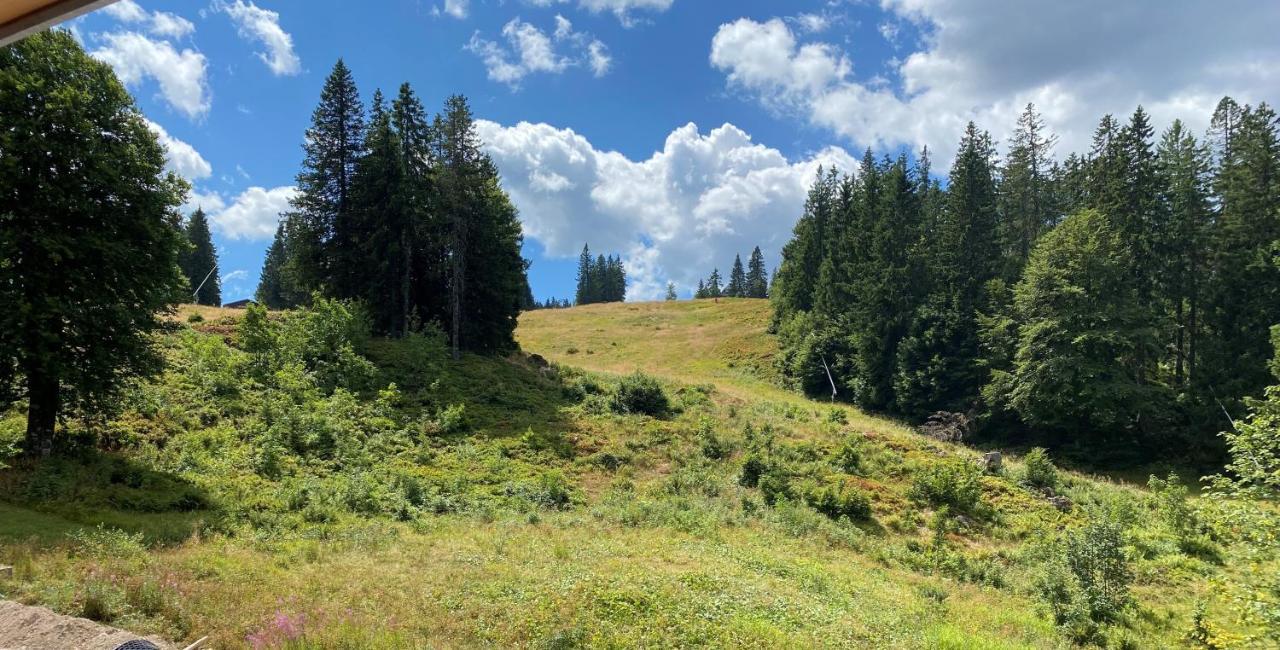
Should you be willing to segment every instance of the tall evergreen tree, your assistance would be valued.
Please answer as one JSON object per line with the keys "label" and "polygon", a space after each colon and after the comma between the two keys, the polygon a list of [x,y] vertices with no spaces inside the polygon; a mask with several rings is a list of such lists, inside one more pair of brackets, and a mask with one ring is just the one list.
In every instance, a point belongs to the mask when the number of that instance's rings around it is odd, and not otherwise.
{"label": "tall evergreen tree", "polygon": [[217,255],[213,244],[207,217],[200,207],[189,218],[184,229],[188,245],[180,258],[182,268],[187,279],[189,289],[186,300],[194,298],[195,304],[217,306],[222,305]]}
{"label": "tall evergreen tree", "polygon": [[305,157],[297,178],[298,192],[292,201],[286,231],[290,238],[290,274],[303,292],[315,290],[327,284],[340,295],[352,295],[356,292],[348,273],[354,271],[352,260],[358,258],[350,211],[351,185],[357,161],[363,153],[364,111],[354,79],[344,62],[339,59],[326,81],[303,145]]}
{"label": "tall evergreen tree", "polygon": [[668,282],[667,284],[665,298],[666,301],[674,301],[678,299],[675,286],[673,282]]}
{"label": "tall evergreen tree", "polygon": [[1053,164],[1051,153],[1057,137],[1046,131],[1043,121],[1032,104],[1028,104],[1018,120],[1001,175],[999,200],[1002,217],[1000,237],[1006,260],[1004,276],[1008,281],[1016,281],[1037,239],[1057,221],[1051,174]]}
{"label": "tall evergreen tree", "polygon": [[340,297],[364,300],[377,331],[402,333],[407,329],[406,315],[410,313],[409,292],[405,290],[407,268],[405,258],[406,233],[411,227],[411,219],[405,201],[406,195],[402,189],[406,183],[399,137],[392,127],[391,117],[380,91],[376,91],[364,140],[366,152],[357,162],[350,189],[350,207],[345,222],[350,246],[337,257],[335,263],[352,266],[343,273],[345,280],[332,288]]}
{"label": "tall evergreen tree", "polygon": [[916,312],[899,354],[895,396],[899,409],[911,417],[921,417],[935,410],[965,410],[973,404],[987,378],[981,359],[979,312],[988,309],[987,284],[998,277],[1001,267],[993,147],[989,135],[970,122],[963,137],[950,173],[945,203],[938,217],[938,222],[925,247],[924,261],[928,266],[930,292]]}
{"label": "tall evergreen tree", "polygon": [[835,194],[838,178],[834,170],[827,172],[820,168],[815,182],[808,194],[803,213],[794,228],[793,237],[782,250],[782,261],[775,273],[771,294],[776,324],[800,312],[807,312],[813,307],[814,287],[825,252],[825,231],[835,205]]}
{"label": "tall evergreen tree", "polygon": [[762,252],[757,245],[753,250],[749,259],[745,281],[746,297],[763,299],[768,297],[768,276]]}
{"label": "tall evergreen tree", "polygon": [[266,254],[260,276],[260,281],[255,294],[256,301],[271,309],[285,309],[297,306],[298,300],[291,290],[285,270],[287,260],[285,231],[283,223],[278,226],[271,245]]}
{"label": "tall evergreen tree", "polygon": [[152,335],[162,329],[174,303],[183,298],[187,284],[178,266],[182,235],[177,211],[187,189],[186,182],[165,170],[165,152],[129,94],[108,65],[88,56],[68,31],[38,32],[0,50],[0,408],[21,397],[27,401],[25,452],[46,457],[53,451],[56,424],[70,409],[88,417],[110,412],[121,389],[133,378],[157,372],[162,363]]}
{"label": "tall evergreen tree", "polygon": [[436,160],[433,149],[434,134],[422,104],[408,83],[403,83],[392,105],[391,122],[399,143],[401,184],[398,189],[401,218],[399,224],[399,240],[393,251],[400,268],[400,301],[403,311],[399,318],[405,331],[414,322],[443,321],[447,312],[445,294],[438,289],[446,285],[445,271],[447,258],[445,222],[437,201],[435,177]]}
{"label": "tall evergreen tree", "polygon": [[706,297],[713,298],[718,298],[722,296],[722,281],[718,269],[714,269],[710,276],[708,278],[705,286],[707,294]]}
{"label": "tall evergreen tree", "polygon": [[577,276],[577,286],[575,296],[575,303],[579,305],[591,304],[597,301],[593,290],[592,279],[592,258],[588,245],[584,244],[583,250],[579,257]]}
{"label": "tall evergreen tree", "polygon": [[726,295],[730,297],[747,297],[747,283],[745,271],[739,255],[735,255],[735,259],[731,270],[729,283],[726,288]]}
{"label": "tall evergreen tree", "polygon": [[1157,173],[1164,213],[1169,215],[1168,245],[1162,252],[1159,284],[1172,307],[1172,327],[1173,385],[1180,389],[1195,382],[1198,345],[1203,334],[1203,325],[1200,317],[1207,269],[1208,237],[1212,218],[1209,197],[1209,153],[1179,121],[1175,120],[1163,136],[1157,152]]}
{"label": "tall evergreen tree", "polygon": [[1242,396],[1259,394],[1268,381],[1266,366],[1269,355],[1268,327],[1280,322],[1280,268],[1275,263],[1280,232],[1280,141],[1275,114],[1268,105],[1238,107],[1225,100],[1214,120],[1218,135],[1213,185],[1218,201],[1211,237],[1213,271],[1204,322],[1214,335],[1206,343],[1202,377],[1206,386],[1239,413],[1238,400]]}

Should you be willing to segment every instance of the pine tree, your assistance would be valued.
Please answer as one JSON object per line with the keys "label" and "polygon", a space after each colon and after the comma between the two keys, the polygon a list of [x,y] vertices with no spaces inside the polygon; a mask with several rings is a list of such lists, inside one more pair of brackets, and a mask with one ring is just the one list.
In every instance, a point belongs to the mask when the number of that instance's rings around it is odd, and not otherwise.
{"label": "pine tree", "polygon": [[746,275],[746,297],[761,299],[768,298],[768,276],[763,256],[760,249],[757,245],[753,250],[748,263],[748,269]]}
{"label": "pine tree", "polygon": [[798,313],[810,311],[813,305],[814,287],[825,251],[825,232],[835,204],[835,192],[838,179],[834,170],[825,173],[820,167],[815,181],[808,194],[803,213],[794,228],[793,237],[783,248],[781,265],[776,270],[770,295],[775,313],[775,326]]}
{"label": "pine tree", "polygon": [[717,269],[714,269],[712,273],[708,278],[706,284],[707,297],[712,298],[718,298],[722,296],[722,290],[721,277]]}
{"label": "pine tree", "polygon": [[402,247],[406,241],[406,233],[411,227],[403,189],[406,182],[399,138],[394,130],[381,91],[375,91],[368,126],[363,138],[367,152],[358,160],[351,183],[348,215],[345,221],[350,246],[335,253],[335,264],[348,268],[342,276],[346,280],[332,288],[339,297],[364,300],[376,331],[402,333],[409,327],[404,317],[411,311],[405,286],[406,264]]}
{"label": "pine tree", "polygon": [[593,292],[592,277],[592,257],[589,250],[589,246],[585,244],[579,259],[577,275],[577,287],[575,297],[575,301],[577,305],[584,305],[596,302],[596,297]]}
{"label": "pine tree", "polygon": [[899,353],[895,398],[899,408],[906,416],[919,418],[938,410],[967,411],[988,379],[981,357],[979,313],[988,309],[987,284],[998,277],[1001,267],[994,171],[994,151],[989,135],[968,124],[950,173],[946,199],[934,232],[930,232],[923,256],[930,290],[915,314]]}
{"label": "pine tree", "polygon": [[704,299],[708,297],[706,291],[705,282],[701,278],[698,282],[698,286],[695,292],[694,297],[696,299]]}
{"label": "pine tree", "polygon": [[288,281],[285,275],[285,267],[287,260],[284,225],[279,224],[271,245],[266,254],[260,277],[260,281],[255,296],[256,301],[270,309],[283,309],[295,307],[298,303],[295,297],[289,289]]}
{"label": "pine tree", "polygon": [[1001,171],[1000,195],[1001,223],[1001,242],[1007,260],[1004,275],[1007,280],[1015,281],[1020,274],[1035,242],[1057,219],[1053,197],[1051,171],[1053,165],[1051,151],[1056,142],[1056,136],[1046,133],[1044,123],[1032,104],[1028,104],[1018,120],[1004,167]]}
{"label": "pine tree", "polygon": [[423,106],[408,83],[403,83],[392,106],[391,122],[399,143],[401,184],[398,190],[398,202],[401,212],[399,240],[393,250],[395,260],[399,263],[400,301],[403,311],[399,319],[405,332],[413,322],[444,321],[447,310],[446,293],[439,289],[446,286],[447,249],[446,224],[438,204],[433,144],[435,137]]}
{"label": "pine tree", "polygon": [[739,255],[735,255],[735,259],[731,270],[730,279],[726,289],[726,295],[730,297],[746,297],[747,293],[746,289],[747,285],[745,272]]}
{"label": "pine tree", "polygon": [[188,245],[181,258],[181,265],[188,282],[187,300],[194,296],[194,303],[202,305],[218,306],[222,305],[217,255],[212,240],[207,217],[202,209],[198,208],[190,217],[184,229]]}
{"label": "pine tree", "polygon": [[594,302],[609,302],[608,263],[604,255],[598,254],[591,268],[591,292],[594,298]]}
{"label": "pine tree", "polygon": [[89,56],[68,31],[37,32],[0,50],[0,241],[0,409],[21,398],[27,401],[25,452],[46,457],[53,451],[55,425],[70,410],[87,417],[108,414],[119,403],[118,394],[132,379],[157,372],[163,364],[152,335],[161,330],[175,302],[182,300],[188,283],[178,267],[182,236],[177,212],[188,186],[165,168],[165,152],[129,94],[108,65]]}
{"label": "pine tree", "polygon": [[339,295],[350,295],[356,292],[346,274],[354,269],[348,264],[357,241],[350,229],[350,191],[357,161],[363,151],[364,111],[354,79],[344,62],[339,59],[325,83],[303,145],[305,157],[297,179],[298,193],[292,201],[286,231],[289,236],[290,274],[303,292],[310,292],[328,284]]}
{"label": "pine tree", "polygon": [[1275,242],[1280,241],[1280,144],[1275,113],[1266,105],[1238,107],[1225,99],[1213,121],[1219,136],[1215,143],[1217,164],[1212,183],[1218,200],[1211,237],[1213,271],[1204,320],[1215,336],[1206,342],[1201,377],[1207,386],[1238,413],[1238,398],[1258,394],[1269,381],[1266,368],[1269,357],[1268,327],[1280,322],[1280,269],[1274,261],[1280,255]]}
{"label": "pine tree", "polygon": [[678,299],[675,285],[672,281],[667,283],[665,298],[666,301],[674,301]]}
{"label": "pine tree", "polygon": [[1200,317],[1207,269],[1208,238],[1212,215],[1209,200],[1209,153],[1185,128],[1180,120],[1175,120],[1163,136],[1157,152],[1157,173],[1164,213],[1169,215],[1168,247],[1162,253],[1159,283],[1173,310],[1172,320],[1173,385],[1182,388],[1195,382],[1198,345],[1204,332]]}

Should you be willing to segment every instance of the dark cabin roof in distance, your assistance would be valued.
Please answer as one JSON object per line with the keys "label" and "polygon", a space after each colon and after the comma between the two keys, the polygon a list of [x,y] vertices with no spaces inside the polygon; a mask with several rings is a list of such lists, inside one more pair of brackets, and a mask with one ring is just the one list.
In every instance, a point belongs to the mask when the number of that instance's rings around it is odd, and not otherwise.
{"label": "dark cabin roof in distance", "polygon": [[115,2],[117,0],[0,0],[0,47],[10,44],[28,35]]}
{"label": "dark cabin roof in distance", "polygon": [[252,304],[257,304],[255,300],[251,299],[243,299],[231,302],[222,305],[223,308],[234,309],[242,309]]}

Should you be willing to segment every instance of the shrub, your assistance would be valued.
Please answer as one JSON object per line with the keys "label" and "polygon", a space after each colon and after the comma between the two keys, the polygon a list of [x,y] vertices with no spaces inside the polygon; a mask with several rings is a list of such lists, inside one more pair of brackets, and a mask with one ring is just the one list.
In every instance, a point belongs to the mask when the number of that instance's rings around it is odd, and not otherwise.
{"label": "shrub", "polygon": [[794,495],[789,476],[777,467],[771,467],[759,476],[758,485],[762,493],[763,498],[766,504],[772,506],[782,501],[793,499]]}
{"label": "shrub", "polygon": [[187,322],[191,324],[195,324],[203,322],[205,320],[202,314],[198,312],[192,312],[187,318]]}
{"label": "shrub", "polygon": [[1074,639],[1089,641],[1099,633],[1096,624],[1110,623],[1118,620],[1132,603],[1129,589],[1133,574],[1124,546],[1124,531],[1119,524],[1108,519],[1094,521],[1078,531],[1070,533],[1061,541],[1057,554],[1061,559],[1048,565],[1034,583],[1037,593],[1049,607],[1057,624],[1065,628]]}
{"label": "shrub", "polygon": [[857,488],[843,481],[833,484],[828,484],[810,490],[806,495],[806,502],[817,511],[832,519],[838,519],[844,516],[853,521],[863,521],[871,519],[872,513],[870,500],[866,494]]}
{"label": "shrub", "polygon": [[1056,488],[1059,482],[1059,476],[1056,468],[1045,449],[1037,447],[1030,450],[1023,459],[1024,465],[1022,480],[1023,484],[1035,488]]}
{"label": "shrub", "polygon": [[917,473],[908,494],[911,499],[929,504],[935,507],[946,506],[957,512],[975,512],[981,500],[981,469],[972,463],[956,460],[935,464]]}
{"label": "shrub", "polygon": [[749,455],[744,463],[739,479],[739,485],[746,487],[753,488],[758,487],[761,476],[768,470],[768,463],[759,455],[753,453]]}
{"label": "shrub", "polygon": [[697,436],[703,455],[707,458],[713,460],[723,460],[732,454],[733,448],[731,443],[717,435],[714,426],[714,420],[704,416],[699,421],[697,429]]}
{"label": "shrub", "polygon": [[633,374],[622,378],[614,393],[611,405],[614,411],[623,414],[642,414],[660,418],[670,412],[670,401],[659,382],[654,378],[637,371]]}
{"label": "shrub", "polygon": [[843,444],[836,454],[834,460],[835,466],[843,472],[849,474],[857,474],[862,468],[862,456],[859,448],[860,442],[856,437],[850,436]]}

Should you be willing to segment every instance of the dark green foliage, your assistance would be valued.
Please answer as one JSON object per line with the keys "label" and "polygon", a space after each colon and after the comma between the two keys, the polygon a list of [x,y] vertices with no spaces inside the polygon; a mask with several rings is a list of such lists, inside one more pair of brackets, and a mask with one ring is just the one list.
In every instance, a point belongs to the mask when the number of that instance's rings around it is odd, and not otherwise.
{"label": "dark green foliage", "polygon": [[731,270],[729,283],[725,286],[725,295],[728,297],[747,297],[747,281],[745,272],[739,255],[735,255],[734,263]]}
{"label": "dark green foliage", "polygon": [[1129,586],[1133,577],[1124,548],[1123,529],[1117,524],[1107,521],[1093,521],[1082,530],[1068,535],[1063,549],[1066,565],[1075,579],[1090,617],[1095,621],[1102,622],[1116,620],[1130,604]]}
{"label": "dark green foliage", "polygon": [[190,300],[196,304],[218,306],[222,304],[217,256],[212,240],[207,218],[202,209],[197,208],[186,223],[184,230],[188,244],[180,258],[180,265],[188,282],[188,295]]}
{"label": "dark green foliage", "polygon": [[588,245],[584,245],[583,251],[579,259],[575,303],[579,305],[625,301],[626,283],[625,269],[619,256],[606,257],[601,255],[592,260]]}
{"label": "dark green foliage", "polygon": [[752,488],[758,487],[761,478],[769,469],[768,464],[762,455],[753,452],[747,456],[740,473],[738,481],[741,486]]}
{"label": "dark green foliage", "polygon": [[1016,282],[1038,238],[1057,222],[1059,213],[1054,193],[1051,151],[1057,140],[1056,136],[1046,132],[1045,125],[1033,105],[1028,104],[1018,120],[1001,173],[999,196],[1001,218],[1000,227],[1000,241],[1006,261],[1003,270],[1004,277],[1009,283]]}
{"label": "dark green foliage", "polygon": [[623,414],[641,414],[656,417],[663,417],[671,411],[670,401],[660,383],[652,377],[638,371],[621,379],[611,399],[611,405],[614,411]]}
{"label": "dark green foliage", "polygon": [[768,276],[762,252],[757,245],[753,250],[749,259],[745,280],[746,297],[762,299],[768,297]]}
{"label": "dark green foliage", "polygon": [[1160,394],[1153,385],[1139,381],[1140,350],[1149,349],[1154,334],[1131,281],[1129,250],[1107,217],[1092,209],[1071,216],[1039,243],[1015,292],[1015,306],[1020,323],[1010,403],[1028,423],[1065,432],[1082,428],[1098,434],[1117,434],[1135,423],[1144,413],[1154,415],[1160,406]]}
{"label": "dark green foliage", "polygon": [[160,361],[150,335],[163,327],[163,315],[182,297],[187,284],[178,267],[182,236],[177,210],[187,189],[182,179],[164,172],[165,152],[110,67],[89,57],[67,31],[37,33],[0,50],[0,238],[0,400],[28,399],[27,453],[48,455],[53,447],[54,424],[70,410],[92,417],[112,410],[119,392],[131,378],[156,372]]}
{"label": "dark green foliage", "polygon": [[277,229],[271,245],[266,254],[261,272],[259,285],[255,294],[255,301],[271,309],[285,309],[297,307],[302,304],[305,297],[299,294],[288,271],[289,256],[286,248],[288,239],[284,223],[280,223]]}

